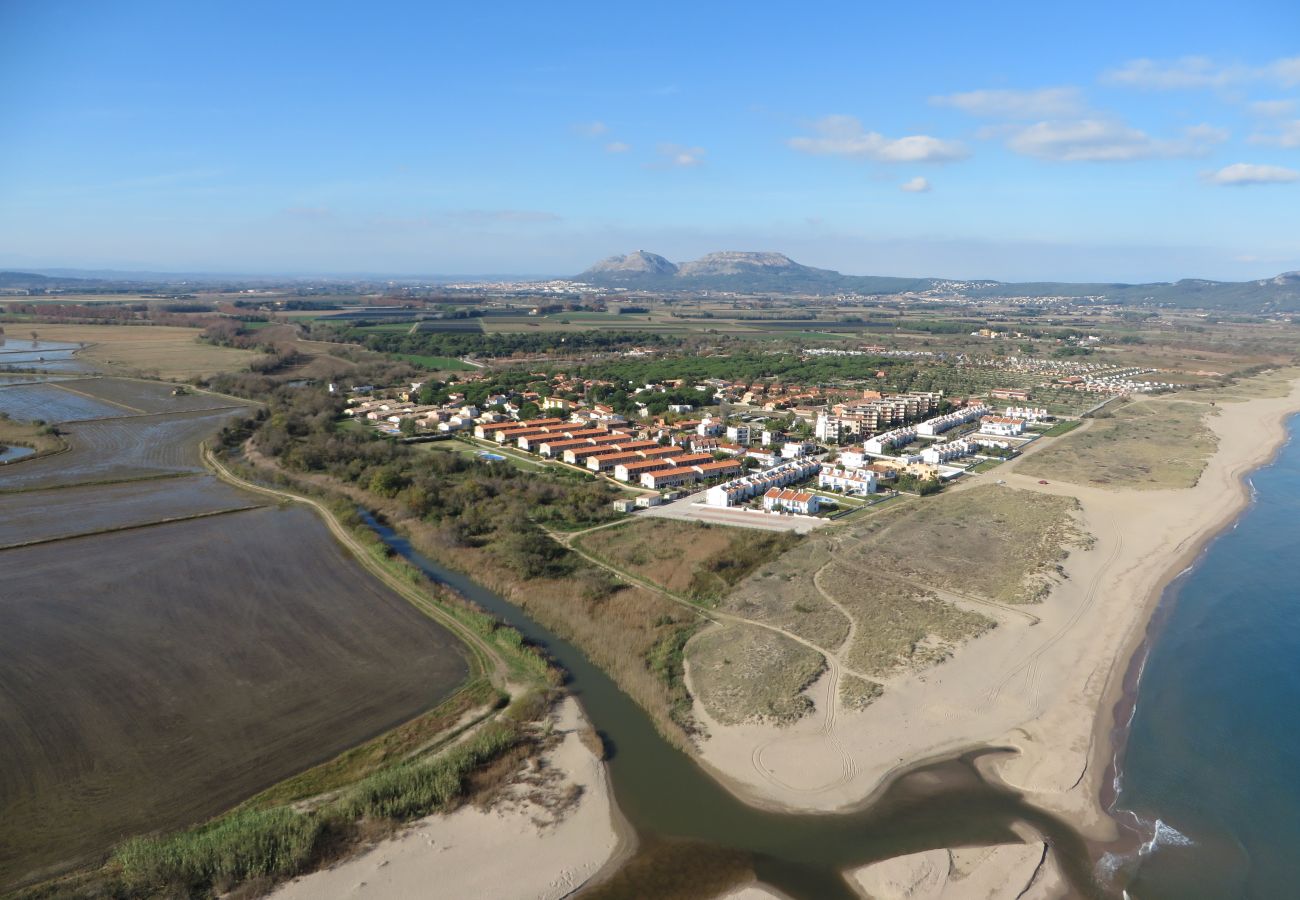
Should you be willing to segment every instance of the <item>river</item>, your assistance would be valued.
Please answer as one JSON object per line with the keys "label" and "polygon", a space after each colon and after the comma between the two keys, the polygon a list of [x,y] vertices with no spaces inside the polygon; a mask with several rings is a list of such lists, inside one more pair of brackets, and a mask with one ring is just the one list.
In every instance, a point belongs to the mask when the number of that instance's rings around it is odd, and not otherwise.
{"label": "river", "polygon": [[869,863],[926,849],[1018,842],[1010,826],[1025,822],[1052,842],[1059,866],[1079,896],[1097,895],[1088,848],[1065,822],[1025,804],[1018,794],[988,785],[977,773],[970,757],[922,766],[896,781],[864,811],[844,814],[785,814],[757,809],[738,800],[681,751],[666,743],[640,708],[574,646],[538,624],[513,605],[464,576],[420,555],[400,536],[366,514],[366,520],[390,546],[433,579],[448,586],[521,631],[528,640],[544,647],[568,674],[568,685],[611,750],[609,768],[617,805],[638,834],[640,855],[653,854],[653,864],[638,866],[636,880],[617,876],[590,894],[596,897],[699,896],[683,886],[683,872],[741,860],[752,867],[759,879],[797,898],[855,897],[840,872]]}
{"label": "river", "polygon": [[1262,898],[1296,896],[1300,882],[1300,780],[1300,591],[1291,565],[1300,555],[1300,416],[1289,421],[1290,439],[1273,462],[1250,477],[1255,499],[1232,528],[1214,540],[1195,564],[1168,589],[1150,633],[1151,649],[1142,668],[1131,725],[1120,761],[1115,814],[1133,825],[1142,843],[1140,850],[1104,860],[1116,883],[1141,900],[1211,897]]}

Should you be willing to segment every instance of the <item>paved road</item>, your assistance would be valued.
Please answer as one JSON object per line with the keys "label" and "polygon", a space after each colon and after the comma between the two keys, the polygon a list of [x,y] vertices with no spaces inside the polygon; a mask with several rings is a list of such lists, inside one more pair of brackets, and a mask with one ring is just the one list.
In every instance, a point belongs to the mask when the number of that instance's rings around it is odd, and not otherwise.
{"label": "paved road", "polygon": [[710,507],[704,504],[702,494],[697,494],[657,507],[653,507],[636,514],[665,518],[730,525],[772,531],[792,531],[802,534],[807,533],[816,528],[829,524],[830,520],[823,518],[765,513],[737,508]]}

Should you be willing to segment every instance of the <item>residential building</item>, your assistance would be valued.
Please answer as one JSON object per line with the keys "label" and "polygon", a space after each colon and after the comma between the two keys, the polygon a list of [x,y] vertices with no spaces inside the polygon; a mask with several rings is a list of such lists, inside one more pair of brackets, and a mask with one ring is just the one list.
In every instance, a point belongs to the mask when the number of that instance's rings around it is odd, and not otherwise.
{"label": "residential building", "polygon": [[763,508],[768,511],[779,511],[805,515],[815,514],[819,510],[818,499],[814,493],[802,492],[787,488],[771,488],[763,496]]}
{"label": "residential building", "polygon": [[824,489],[833,490],[852,495],[869,495],[875,493],[877,486],[876,473],[866,469],[846,469],[823,465],[818,475],[818,486]]}
{"label": "residential building", "polygon": [[770,488],[781,487],[807,479],[819,471],[821,465],[815,460],[804,458],[783,463],[765,471],[751,473],[710,488],[706,492],[706,503],[711,506],[735,506],[761,495]]}
{"label": "residential building", "polygon": [[997,436],[1019,436],[1024,432],[1025,420],[1017,418],[1001,416],[986,416],[981,419],[980,431],[985,434]]}

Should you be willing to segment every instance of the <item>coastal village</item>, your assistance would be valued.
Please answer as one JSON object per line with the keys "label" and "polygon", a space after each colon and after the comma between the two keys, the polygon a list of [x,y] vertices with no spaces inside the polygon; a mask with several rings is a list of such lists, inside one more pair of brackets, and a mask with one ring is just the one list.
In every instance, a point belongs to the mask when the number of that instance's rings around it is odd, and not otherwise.
{"label": "coastal village", "polygon": [[[420,381],[382,389],[367,384],[347,388],[346,416],[383,434],[417,442],[452,440],[471,447],[480,460],[505,463],[514,455],[611,481],[625,491],[614,507],[624,513],[683,500],[684,506],[731,508],[787,516],[832,518],[905,491],[926,494],[967,473],[984,471],[1013,456],[1058,423],[1048,407],[1034,405],[1031,391],[1017,388],[991,389],[985,397],[947,397],[935,390],[893,394],[861,389],[852,398],[836,388],[744,384],[715,379],[693,386],[680,381],[639,385],[637,395],[695,393],[697,402],[669,402],[661,415],[641,401],[629,416],[606,404],[581,399],[603,384],[558,374],[540,391],[488,394],[480,406],[469,402],[464,391],[450,391],[444,403],[420,403],[426,385]],[[759,521],[735,517],[734,524],[764,526]],[[1106,397],[1123,396],[1127,391],[1107,390]]]}

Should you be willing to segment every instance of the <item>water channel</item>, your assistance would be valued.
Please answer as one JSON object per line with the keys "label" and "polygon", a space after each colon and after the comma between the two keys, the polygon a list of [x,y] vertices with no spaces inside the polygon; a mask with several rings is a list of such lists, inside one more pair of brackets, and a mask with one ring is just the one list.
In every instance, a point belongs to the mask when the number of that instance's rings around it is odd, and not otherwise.
{"label": "water channel", "polygon": [[608,746],[610,775],[619,808],[638,836],[638,850],[621,871],[586,895],[603,898],[710,896],[690,886],[706,882],[705,873],[723,867],[750,867],[760,880],[796,898],[855,898],[841,872],[877,861],[929,849],[1020,842],[1011,826],[1024,823],[1045,836],[1075,896],[1103,896],[1094,881],[1089,847],[1066,822],[1026,804],[1017,793],[988,784],[977,772],[973,754],[917,767],[894,781],[864,810],[839,814],[800,814],[766,811],[743,803],[659,734],[643,711],[575,647],[530,619],[523,611],[466,577],[423,557],[401,536],[363,511],[363,517],[388,545],[432,579],[450,587],[520,631],[531,642],[543,647],[568,674],[567,684]]}

